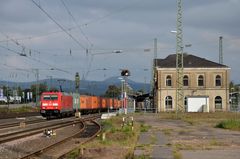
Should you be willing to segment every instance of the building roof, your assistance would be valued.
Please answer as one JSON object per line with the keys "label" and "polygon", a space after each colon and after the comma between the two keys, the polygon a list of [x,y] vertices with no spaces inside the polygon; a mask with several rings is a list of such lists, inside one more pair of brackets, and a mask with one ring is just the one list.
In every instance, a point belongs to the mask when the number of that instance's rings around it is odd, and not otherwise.
{"label": "building roof", "polygon": [[[206,59],[202,58],[189,54],[183,54],[183,64],[184,68],[228,68],[228,66],[211,61],[210,61]],[[155,61],[156,66],[162,68],[176,68],[176,54],[172,54],[163,59],[154,59]]]}

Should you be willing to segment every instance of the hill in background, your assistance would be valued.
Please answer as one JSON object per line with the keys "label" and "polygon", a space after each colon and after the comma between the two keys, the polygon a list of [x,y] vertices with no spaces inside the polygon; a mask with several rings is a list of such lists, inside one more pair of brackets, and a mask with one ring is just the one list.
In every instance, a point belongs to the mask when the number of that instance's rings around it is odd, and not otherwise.
{"label": "hill in background", "polygon": [[[90,94],[99,95],[103,95],[106,91],[109,85],[115,85],[119,87],[121,87],[121,83],[120,79],[117,79],[120,77],[111,77],[103,81],[97,81],[81,80],[80,83],[80,87],[79,92],[82,94],[86,94],[86,93]],[[66,92],[71,92],[75,91],[75,81],[62,79],[57,79],[53,78],[55,79],[49,79],[39,80],[39,83],[43,83],[47,85],[49,89],[50,87],[59,89],[60,87],[59,88],[60,84],[62,86],[62,90]],[[15,87],[15,88],[19,86],[23,89],[27,89],[31,87],[31,85],[37,84],[36,83],[36,81],[30,82],[16,82],[4,81],[0,81],[0,86],[4,86]],[[127,82],[133,90],[137,91],[140,90],[144,90],[148,92],[149,92],[150,88],[150,84],[140,83],[127,79]]]}

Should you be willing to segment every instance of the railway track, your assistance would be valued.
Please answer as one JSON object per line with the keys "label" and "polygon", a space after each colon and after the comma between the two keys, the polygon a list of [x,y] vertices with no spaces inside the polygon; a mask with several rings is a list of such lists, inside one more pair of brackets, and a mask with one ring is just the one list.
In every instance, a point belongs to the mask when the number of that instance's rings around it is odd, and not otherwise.
{"label": "railway track", "polygon": [[80,132],[77,132],[65,138],[60,141],[44,147],[40,149],[26,155],[20,158],[21,159],[40,158],[64,158],[66,154],[67,154],[72,151],[72,150],[78,146],[87,142],[94,138],[101,130],[101,127],[96,121],[92,120],[96,118],[95,116],[94,118],[90,117],[92,118],[88,118],[82,123],[84,124],[83,128],[78,131]]}
{"label": "railway track", "polygon": [[64,121],[66,122],[57,123],[53,123],[49,125],[46,125],[35,128],[28,129],[20,131],[12,132],[13,133],[8,133],[0,135],[0,144],[3,143],[8,142],[14,140],[15,140],[26,137],[41,133],[45,130],[48,129],[56,129],[64,127],[75,124],[81,121]]}
{"label": "railway track", "polygon": [[[27,130],[25,128],[20,131],[16,132],[12,132],[0,135],[0,153],[1,151],[0,159],[6,159],[33,158],[48,158],[48,156],[58,156],[52,158],[58,158],[61,156],[63,156],[71,151],[81,144],[87,141],[101,130],[100,125],[93,121],[101,117],[99,115],[85,115],[80,119],[68,121],[62,121],[61,119],[62,124],[57,125],[57,123],[51,123],[51,127],[50,125],[43,126],[42,124],[32,125],[39,128],[36,129],[32,127]],[[42,133],[47,129],[51,129],[54,133],[51,137]]]}
{"label": "railway track", "polygon": [[38,119],[36,120],[32,120],[26,121],[26,120],[14,122],[8,123],[0,124],[0,129],[9,128],[13,127],[20,126],[20,125],[23,121],[26,125],[30,124],[34,124],[44,122],[46,122],[46,120],[42,119]]}
{"label": "railway track", "polygon": [[[20,126],[21,123],[23,123],[27,125],[31,124],[35,124],[48,121],[48,120],[43,119],[27,120],[23,119],[22,121],[13,122],[0,124],[0,129],[2,129],[14,127]],[[91,119],[91,116],[90,118],[88,116],[88,115],[82,117],[84,118],[82,119],[87,120],[89,118],[89,119]],[[99,115],[93,115],[92,117],[94,118],[95,117],[99,117]]]}

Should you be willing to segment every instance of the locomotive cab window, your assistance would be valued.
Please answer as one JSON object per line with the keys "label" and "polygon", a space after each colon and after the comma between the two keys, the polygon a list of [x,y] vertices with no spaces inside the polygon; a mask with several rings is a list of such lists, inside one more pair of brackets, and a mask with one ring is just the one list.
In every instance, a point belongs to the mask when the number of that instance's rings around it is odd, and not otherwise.
{"label": "locomotive cab window", "polygon": [[43,98],[43,100],[57,100],[58,98],[58,96],[56,95],[44,95]]}
{"label": "locomotive cab window", "polygon": [[44,95],[43,98],[43,100],[50,100],[51,99],[50,95]]}
{"label": "locomotive cab window", "polygon": [[52,95],[51,98],[51,100],[58,100],[58,96],[56,95]]}

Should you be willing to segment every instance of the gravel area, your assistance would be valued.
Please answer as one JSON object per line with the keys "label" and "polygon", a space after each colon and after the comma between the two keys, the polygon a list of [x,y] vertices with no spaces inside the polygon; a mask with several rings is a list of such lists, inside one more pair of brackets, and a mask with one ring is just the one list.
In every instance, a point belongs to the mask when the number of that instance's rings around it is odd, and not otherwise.
{"label": "gravel area", "polygon": [[72,125],[74,126],[70,126],[63,128],[55,130],[56,134],[55,136],[47,137],[45,135],[41,134],[36,135],[22,139],[13,141],[6,143],[0,145],[0,155],[1,153],[0,159],[14,159],[25,155],[33,151],[39,150],[39,149],[52,144],[61,140],[66,137],[71,135],[79,131],[80,127],[79,125]]}

